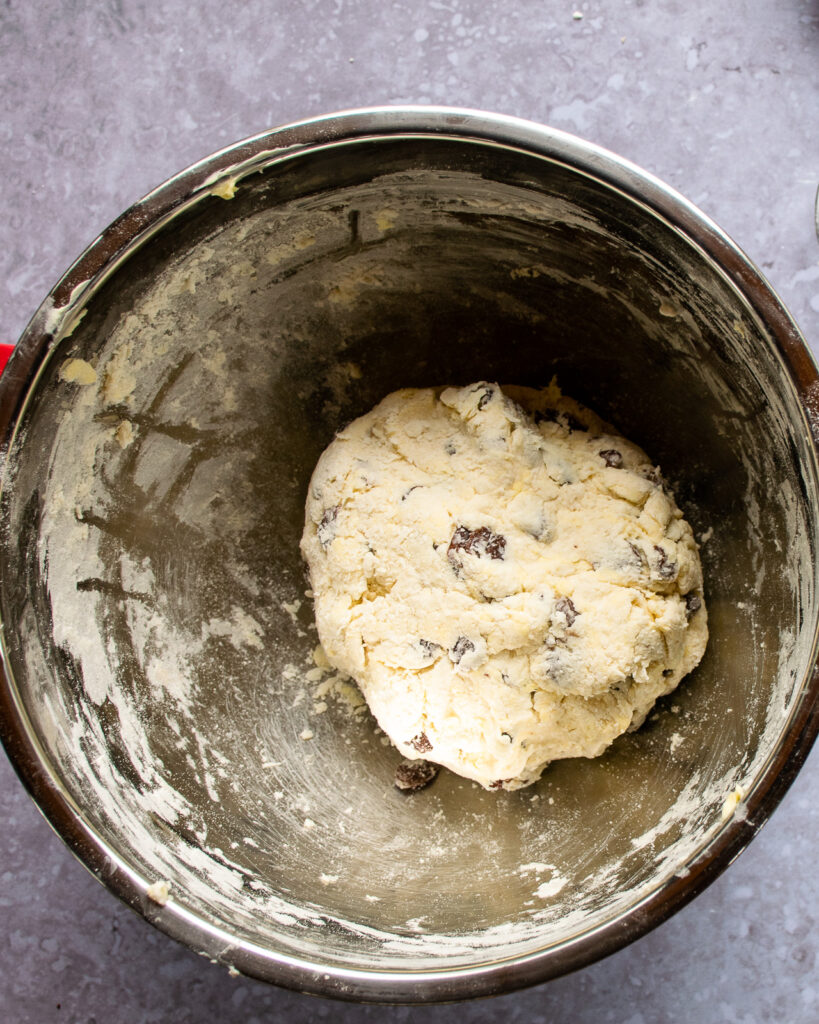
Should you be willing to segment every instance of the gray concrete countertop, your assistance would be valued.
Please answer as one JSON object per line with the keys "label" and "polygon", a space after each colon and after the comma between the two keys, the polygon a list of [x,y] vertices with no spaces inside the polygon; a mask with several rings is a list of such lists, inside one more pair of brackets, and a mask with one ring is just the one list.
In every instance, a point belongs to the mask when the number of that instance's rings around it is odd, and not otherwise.
{"label": "gray concrete countertop", "polygon": [[[732,236],[771,280],[816,351],[819,344],[819,250],[813,228],[813,204],[819,178],[819,4],[814,0],[728,0],[720,4],[664,0],[417,0],[413,3],[369,0],[250,0],[228,5],[212,0],[81,0],[35,3],[7,0],[0,7],[0,65],[3,73],[0,166],[5,208],[0,224],[0,341],[13,342],[54,281],[94,236],[135,199],[190,162],[231,142],[280,123],[343,108],[375,104],[438,103],[475,107],[531,118],[576,133],[635,161],[684,193]],[[726,874],[673,919],[625,950],[573,976],[492,1001],[445,1007],[384,1009],[310,999],[227,973],[174,943],[127,910],[92,879],[48,828],[0,754],[0,1018],[10,1024],[312,1020],[595,1022],[812,1022],[819,1019],[819,892],[815,840],[819,823],[819,751],[815,751],[766,829]]]}

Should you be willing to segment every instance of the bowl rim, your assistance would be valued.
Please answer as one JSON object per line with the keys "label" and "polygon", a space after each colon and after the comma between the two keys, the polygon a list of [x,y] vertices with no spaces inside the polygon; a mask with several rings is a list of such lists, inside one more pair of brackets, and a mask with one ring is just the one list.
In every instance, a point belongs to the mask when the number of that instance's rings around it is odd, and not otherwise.
{"label": "bowl rim", "polygon": [[[344,111],[290,123],[241,140],[189,166],[140,199],[107,227],[64,273],[27,325],[0,380],[0,477],[27,399],[52,351],[76,322],[85,303],[126,258],[180,211],[213,195],[229,199],[238,181],[283,159],[330,146],[378,138],[420,136],[511,147],[561,164],[617,190],[671,226],[713,263],[767,328],[798,399],[815,465],[819,451],[819,373],[809,348],[778,296],[755,265],[715,223],[675,190],[629,161],[571,134],[519,118],[464,108],[436,106],[378,106]],[[38,741],[14,686],[4,635],[0,635],[0,739],[19,778],[50,825],[84,866],[119,898],[166,934],[230,969],[298,991],[358,1001],[402,1003],[441,1002],[509,992],[563,975],[607,956],[656,927],[705,889],[741,852],[769,818],[800,770],[819,732],[819,669],[816,665],[817,630],[799,696],[777,747],[745,800],[747,814],[731,818],[698,855],[686,877],[673,876],[620,916],[560,945],[505,960],[437,970],[364,970],[351,966],[322,964],[232,939],[230,934],[171,900],[162,908],[146,897],[149,880],[125,862],[85,820]]]}

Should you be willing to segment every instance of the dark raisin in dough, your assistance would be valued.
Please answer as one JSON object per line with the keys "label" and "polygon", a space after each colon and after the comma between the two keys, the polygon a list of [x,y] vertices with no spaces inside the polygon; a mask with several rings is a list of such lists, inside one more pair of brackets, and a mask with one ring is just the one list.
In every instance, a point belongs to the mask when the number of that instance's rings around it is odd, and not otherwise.
{"label": "dark raisin in dough", "polygon": [[562,597],[555,602],[555,610],[565,616],[567,627],[571,627],[578,617],[579,613],[570,598]]}
{"label": "dark raisin in dough", "polygon": [[433,746],[426,734],[422,732],[412,739],[411,744],[419,753],[426,753],[432,750]]}
{"label": "dark raisin in dough", "polygon": [[488,557],[492,559],[503,559],[506,547],[506,539],[502,535],[495,533],[487,527],[481,527],[475,530],[471,530],[460,524],[454,531],[447,552],[451,558],[461,551],[479,557]]}
{"label": "dark raisin in dough", "polygon": [[599,451],[599,455],[604,461],[609,468],[622,468],[623,464],[623,459],[622,455],[618,450],[612,449],[608,449]]}
{"label": "dark raisin in dough", "polygon": [[456,664],[460,662],[463,656],[469,652],[475,650],[475,644],[468,638],[461,635],[456,641],[451,650],[450,655],[451,660]]}

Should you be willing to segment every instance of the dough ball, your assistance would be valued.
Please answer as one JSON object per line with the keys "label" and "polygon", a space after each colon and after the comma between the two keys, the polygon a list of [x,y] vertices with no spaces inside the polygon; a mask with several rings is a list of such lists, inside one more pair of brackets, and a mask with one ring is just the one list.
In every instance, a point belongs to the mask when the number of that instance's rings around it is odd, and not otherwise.
{"label": "dough ball", "polygon": [[549,762],[559,758],[599,755],[618,735],[641,724],[657,697],[672,690],[700,661],[708,638],[701,567],[692,531],[646,455],[583,406],[562,395],[555,384],[540,391],[481,382],[467,387],[399,390],[338,434],[319,460],[309,487],[302,550],[310,571],[319,636],[330,663],[355,678],[379,724],[404,756],[435,762],[490,789],[517,789],[535,781]]}

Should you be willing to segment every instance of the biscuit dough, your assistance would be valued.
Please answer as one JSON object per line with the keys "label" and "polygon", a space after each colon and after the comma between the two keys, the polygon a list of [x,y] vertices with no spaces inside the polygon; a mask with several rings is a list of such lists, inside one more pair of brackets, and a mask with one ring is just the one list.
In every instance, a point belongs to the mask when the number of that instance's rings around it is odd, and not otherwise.
{"label": "biscuit dough", "polygon": [[330,662],[357,680],[378,723],[405,757],[434,761],[490,789],[517,789],[535,781],[549,762],[559,758],[599,755],[618,735],[641,724],[656,698],[673,690],[702,657],[708,636],[699,555],[691,530],[646,454],[553,385],[540,391],[482,383],[465,387],[397,391],[339,433],[320,458],[309,486],[302,550],[310,569],[319,637]]}

